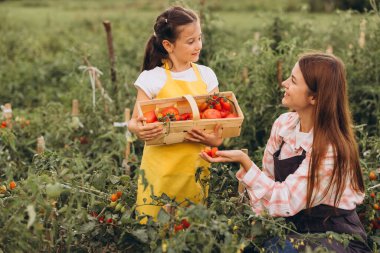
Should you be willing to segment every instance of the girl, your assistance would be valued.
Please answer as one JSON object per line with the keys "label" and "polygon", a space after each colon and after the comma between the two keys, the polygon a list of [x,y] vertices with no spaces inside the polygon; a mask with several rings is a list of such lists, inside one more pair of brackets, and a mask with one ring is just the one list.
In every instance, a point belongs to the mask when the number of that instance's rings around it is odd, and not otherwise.
{"label": "girl", "polygon": [[[179,7],[172,7],[167,10],[157,17],[153,34],[147,43],[145,53],[142,71],[135,83],[137,90],[137,101],[159,98],[179,97],[187,94],[198,95],[218,92],[218,81],[214,72],[208,67],[195,64],[202,48],[202,36],[200,23],[198,17],[193,11]],[[164,193],[180,203],[188,200],[195,203],[199,203],[206,197],[200,185],[195,181],[195,174],[198,167],[208,167],[209,163],[200,159],[198,155],[205,145],[212,146],[219,146],[223,140],[217,135],[219,127],[215,127],[215,133],[207,134],[195,129],[189,132],[186,143],[158,146],[145,146],[140,167],[149,185],[145,189],[141,176],[138,182],[137,205],[137,213],[156,217],[161,207],[153,204],[152,195],[159,196]],[[151,140],[163,133],[163,127],[159,125],[143,125],[144,117],[137,117],[136,104],[132,118],[127,128],[142,140]],[[204,171],[203,176],[207,176]]]}
{"label": "girl", "polygon": [[[322,233],[328,231],[353,235],[359,235],[366,242],[366,234],[355,210],[356,206],[362,203],[364,196],[364,185],[359,160],[358,149],[352,128],[352,122],[348,106],[347,87],[344,64],[337,58],[332,55],[317,53],[303,55],[295,65],[289,78],[282,83],[285,93],[281,103],[293,111],[283,114],[274,122],[270,136],[264,152],[262,171],[240,150],[220,151],[216,153],[219,157],[211,158],[203,151],[200,156],[210,162],[241,162],[242,168],[236,173],[237,179],[244,184],[248,193],[253,211],[258,215],[265,210],[272,216],[287,217],[287,220],[295,224],[298,232],[303,233]],[[371,252],[366,243],[358,240],[351,241],[347,248],[335,241],[330,244],[326,238],[310,246],[315,247],[319,244],[337,252]]]}

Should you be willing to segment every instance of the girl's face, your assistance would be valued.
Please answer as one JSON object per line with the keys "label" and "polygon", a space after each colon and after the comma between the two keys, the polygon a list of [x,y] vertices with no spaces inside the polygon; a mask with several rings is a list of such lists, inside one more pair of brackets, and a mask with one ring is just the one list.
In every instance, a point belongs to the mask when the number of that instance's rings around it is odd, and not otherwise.
{"label": "girl's face", "polygon": [[282,99],[282,104],[285,106],[298,112],[303,111],[311,108],[315,103],[315,98],[311,93],[305,81],[302,73],[299,66],[298,61],[292,70],[291,76],[289,78],[282,82],[282,85],[285,89],[284,97]]}
{"label": "girl's face", "polygon": [[202,48],[202,36],[200,24],[199,22],[196,22],[178,27],[179,33],[177,40],[173,43],[168,42],[165,48],[166,48],[169,54],[169,57],[172,61],[175,67],[178,66],[183,66],[188,64],[190,67],[190,62],[197,62],[199,58],[200,52]]}

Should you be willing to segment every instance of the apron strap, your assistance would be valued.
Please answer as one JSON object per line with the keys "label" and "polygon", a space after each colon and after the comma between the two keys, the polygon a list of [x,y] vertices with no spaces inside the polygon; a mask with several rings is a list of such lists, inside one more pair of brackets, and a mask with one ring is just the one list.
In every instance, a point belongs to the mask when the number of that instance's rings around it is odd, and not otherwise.
{"label": "apron strap", "polygon": [[193,69],[197,78],[197,81],[203,81],[202,77],[201,76],[198,68],[195,63],[191,63]]}

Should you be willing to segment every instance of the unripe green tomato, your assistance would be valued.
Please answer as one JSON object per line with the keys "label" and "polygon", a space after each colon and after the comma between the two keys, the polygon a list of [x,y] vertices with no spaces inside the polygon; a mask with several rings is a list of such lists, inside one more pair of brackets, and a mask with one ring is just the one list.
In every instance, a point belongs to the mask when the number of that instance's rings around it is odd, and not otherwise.
{"label": "unripe green tomato", "polygon": [[111,201],[109,205],[109,207],[113,208],[117,205],[117,201]]}
{"label": "unripe green tomato", "polygon": [[118,203],[115,208],[115,211],[120,211],[122,207],[122,204],[120,203]]}
{"label": "unripe green tomato", "polygon": [[52,197],[50,198],[55,198],[59,197],[62,191],[63,191],[62,187],[59,183],[51,184],[50,183],[46,185],[46,190],[47,196]]}
{"label": "unripe green tomato", "polygon": [[123,206],[120,211],[122,214],[126,212],[126,210],[125,206]]}

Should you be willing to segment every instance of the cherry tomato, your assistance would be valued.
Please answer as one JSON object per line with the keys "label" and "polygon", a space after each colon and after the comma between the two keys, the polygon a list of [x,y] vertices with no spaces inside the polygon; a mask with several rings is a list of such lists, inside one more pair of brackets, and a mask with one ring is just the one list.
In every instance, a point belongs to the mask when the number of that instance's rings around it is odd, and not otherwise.
{"label": "cherry tomato", "polygon": [[187,219],[183,219],[182,218],[181,223],[184,229],[185,228],[186,229],[190,227],[190,224]]}
{"label": "cherry tomato", "polygon": [[9,184],[9,186],[10,190],[14,190],[12,189],[16,188],[17,184],[13,181],[12,180]]}
{"label": "cherry tomato", "polygon": [[111,197],[111,201],[113,202],[117,201],[118,198],[116,194],[112,194]]}
{"label": "cherry tomato", "polygon": [[372,181],[377,179],[377,176],[375,172],[373,171],[372,170],[369,174],[369,179],[372,180]]}
{"label": "cherry tomato", "polygon": [[221,99],[220,103],[221,103],[223,110],[225,110],[231,112],[231,104],[226,98],[222,98],[224,99]]}
{"label": "cherry tomato", "polygon": [[183,230],[184,228],[182,224],[178,224],[180,225],[174,225],[174,229],[176,233],[177,232]]}

